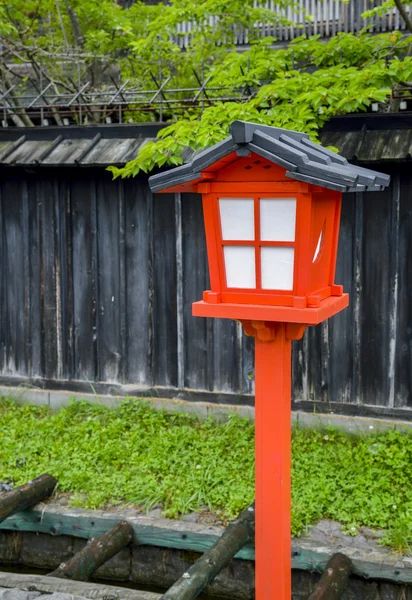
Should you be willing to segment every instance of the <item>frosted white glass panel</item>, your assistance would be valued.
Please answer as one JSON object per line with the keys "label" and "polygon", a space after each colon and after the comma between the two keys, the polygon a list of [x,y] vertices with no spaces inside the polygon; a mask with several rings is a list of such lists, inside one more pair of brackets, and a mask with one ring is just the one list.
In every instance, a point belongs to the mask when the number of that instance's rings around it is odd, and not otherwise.
{"label": "frosted white glass panel", "polygon": [[295,241],[296,211],[296,198],[260,198],[260,236],[262,241]]}
{"label": "frosted white glass panel", "polygon": [[254,240],[254,200],[250,198],[220,198],[219,203],[220,215],[223,240]]}
{"label": "frosted white glass panel", "polygon": [[228,288],[256,288],[255,263],[255,248],[250,246],[224,246],[224,256],[226,276],[226,284]]}
{"label": "frosted white glass panel", "polygon": [[261,279],[262,289],[285,290],[293,290],[294,259],[294,248],[284,247],[261,247]]}

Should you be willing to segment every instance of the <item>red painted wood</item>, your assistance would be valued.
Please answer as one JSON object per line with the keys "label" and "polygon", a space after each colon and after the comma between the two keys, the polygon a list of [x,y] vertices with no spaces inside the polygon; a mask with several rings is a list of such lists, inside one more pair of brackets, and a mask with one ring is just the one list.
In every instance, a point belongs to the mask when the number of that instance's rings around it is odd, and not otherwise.
{"label": "red painted wood", "polygon": [[219,182],[229,182],[233,185],[239,182],[259,181],[270,182],[281,182],[288,181],[286,177],[286,169],[253,153],[246,157],[238,157],[235,161],[230,164],[225,166],[219,170],[218,178]]}
{"label": "red painted wood", "polygon": [[[290,291],[277,291],[275,295],[271,290],[261,290],[253,293],[253,303],[255,304],[285,306],[293,306],[294,298]],[[244,304],[251,304],[250,294],[250,290],[245,290],[237,289],[233,291],[222,292],[221,297],[221,302],[228,302]]]}
{"label": "red painted wood", "polygon": [[270,306],[254,304],[221,303],[213,304],[202,301],[196,302],[192,304],[192,314],[195,316],[225,318],[229,318],[237,320],[260,320],[277,322],[296,323],[300,323],[310,325],[315,325],[329,318],[344,309],[349,305],[349,295],[344,293],[342,296],[332,296],[321,301],[318,307],[308,308],[297,308],[293,306]]}
{"label": "red painted wood", "polygon": [[[268,323],[249,321],[243,323],[246,333],[255,336],[255,459],[256,470],[255,583],[257,600],[291,600],[291,475],[291,344],[288,325],[284,323]],[[302,335],[299,329],[296,334]]]}
{"label": "red painted wood", "polygon": [[260,181],[256,182],[250,181],[244,181],[239,178],[238,182],[225,182],[215,181],[210,184],[211,192],[228,195],[237,190],[244,194],[255,193],[277,194],[282,197],[287,197],[282,195],[284,194],[292,195],[299,193],[300,187],[296,183],[291,183],[288,181],[280,181],[274,182]]}
{"label": "red painted wood", "polygon": [[215,215],[215,204],[210,194],[203,194],[202,198],[203,212],[204,217],[206,238],[208,258],[210,280],[212,292],[219,293],[221,289],[221,250],[217,245],[217,241],[221,234],[216,230],[219,225],[217,225]]}
{"label": "red painted wood", "polygon": [[295,259],[294,282],[294,293],[298,296],[306,296],[310,291],[310,258],[311,220],[312,194],[299,194],[297,203],[296,226],[296,240]]}

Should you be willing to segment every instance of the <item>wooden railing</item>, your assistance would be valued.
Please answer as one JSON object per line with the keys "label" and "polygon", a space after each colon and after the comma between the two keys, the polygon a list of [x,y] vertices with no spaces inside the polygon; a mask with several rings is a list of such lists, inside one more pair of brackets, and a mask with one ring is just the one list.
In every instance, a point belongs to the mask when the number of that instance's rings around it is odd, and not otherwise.
{"label": "wooden railing", "polygon": [[[319,35],[326,38],[333,36],[340,32],[348,32],[357,33],[366,27],[370,27],[370,31],[377,33],[394,30],[405,29],[405,24],[397,9],[390,10],[385,15],[371,19],[366,19],[361,16],[364,12],[383,2],[382,0],[373,3],[368,0],[350,0],[346,3],[342,0],[297,0],[301,10],[294,12],[290,9],[285,11],[278,8],[275,0],[267,0],[266,7],[285,16],[293,25],[288,27],[269,24],[258,25],[261,37],[273,36],[279,41],[289,41],[303,35]],[[182,23],[180,27],[180,35],[179,42],[183,48],[189,45],[191,27],[190,23]],[[249,36],[247,31],[242,31],[237,34],[236,44],[244,45],[249,43]],[[210,22],[213,24],[213,17]]]}

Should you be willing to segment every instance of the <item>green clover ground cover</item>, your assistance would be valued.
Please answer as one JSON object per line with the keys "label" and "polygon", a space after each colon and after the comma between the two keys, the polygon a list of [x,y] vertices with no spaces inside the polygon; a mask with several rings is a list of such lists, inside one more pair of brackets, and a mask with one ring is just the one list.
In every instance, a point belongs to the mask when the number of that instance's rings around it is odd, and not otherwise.
{"label": "green clover ground cover", "polygon": [[[9,398],[0,400],[0,481],[12,479],[17,486],[42,473],[48,472],[58,479],[61,492],[72,492],[74,505],[92,508],[103,507],[106,503],[143,505],[147,509],[161,502],[167,516],[173,517],[205,507],[224,518],[232,518],[254,499],[254,427],[248,420],[233,416],[227,423],[219,424],[211,420],[202,422],[194,417],[179,413],[157,412],[141,401],[127,400],[116,409],[76,402],[54,414],[46,408],[27,405],[18,406]],[[294,535],[298,535],[309,525],[321,518],[330,518],[342,522],[349,533],[355,533],[360,525],[388,529],[384,542],[405,553],[412,547],[412,435],[396,431],[364,436],[354,436],[329,428],[324,430],[295,429],[293,433],[293,504],[292,525]]]}

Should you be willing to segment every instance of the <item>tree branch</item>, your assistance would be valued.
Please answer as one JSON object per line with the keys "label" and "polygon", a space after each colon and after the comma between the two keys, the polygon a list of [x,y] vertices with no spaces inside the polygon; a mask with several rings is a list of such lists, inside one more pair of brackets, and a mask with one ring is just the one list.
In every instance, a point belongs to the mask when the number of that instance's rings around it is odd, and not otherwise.
{"label": "tree branch", "polygon": [[66,8],[70,21],[75,42],[78,47],[83,48],[84,44],[84,38],[80,23],[77,15],[74,9],[70,8],[69,0],[64,0]]}
{"label": "tree branch", "polygon": [[[27,114],[25,109],[22,105],[17,95],[13,91],[9,91],[8,97],[12,102],[12,106],[6,110],[9,113],[11,113],[11,117],[14,123],[18,126],[34,127],[34,124]],[[7,85],[10,87],[12,86],[9,75],[9,70],[7,66],[3,62],[0,66],[0,70],[3,77]],[[13,107],[15,110],[13,113]]]}
{"label": "tree branch", "polygon": [[58,15],[60,26],[66,46],[67,49],[69,49],[69,45],[67,36],[63,21],[62,16],[60,9],[60,0],[56,0],[56,7]]}
{"label": "tree branch", "polygon": [[412,21],[406,11],[405,7],[402,2],[402,0],[394,0],[396,6],[400,14],[404,21],[409,32],[412,33]]}

